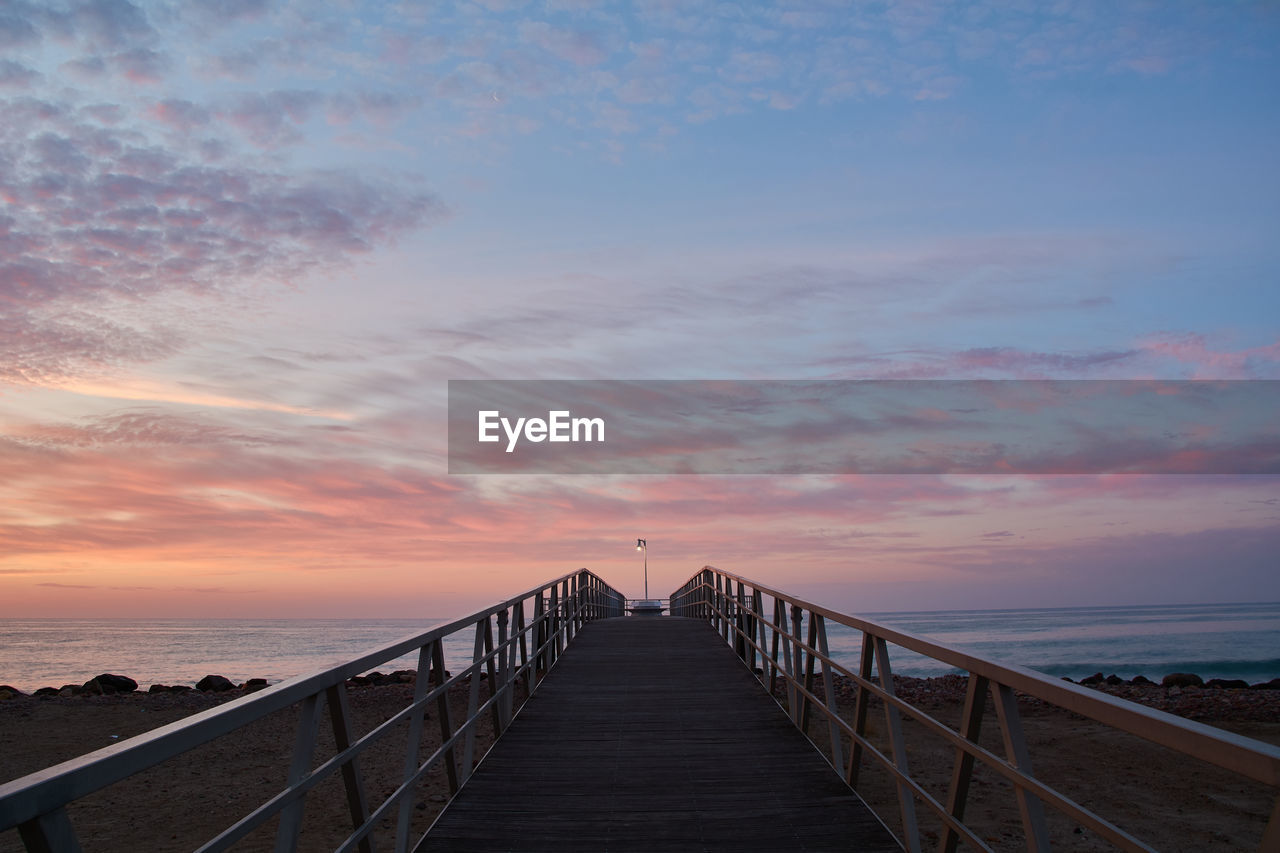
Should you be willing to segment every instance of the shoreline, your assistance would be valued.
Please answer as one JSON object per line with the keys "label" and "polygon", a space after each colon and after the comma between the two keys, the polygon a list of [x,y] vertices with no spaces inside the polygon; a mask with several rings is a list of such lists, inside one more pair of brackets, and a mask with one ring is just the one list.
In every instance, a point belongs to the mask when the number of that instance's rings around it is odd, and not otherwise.
{"label": "shoreline", "polygon": [[[152,683],[144,689],[136,680],[124,675],[103,673],[81,684],[69,683],[59,687],[45,686],[31,690],[24,690],[0,681],[0,701],[21,697],[47,697],[69,698],[81,696],[124,694],[199,693],[253,692],[284,680],[271,682],[264,678],[253,678],[238,683],[221,675],[210,674],[190,683]],[[1209,690],[1250,691],[1262,693],[1280,692],[1280,677],[1251,683],[1242,679],[1202,678],[1199,674],[1183,672],[1169,673],[1156,682],[1141,675],[1126,680],[1114,674],[1104,676],[1100,671],[1077,680],[1062,676],[1060,680],[1098,689],[1145,704],[1154,697],[1149,691]],[[412,668],[386,673],[377,671],[347,679],[349,687],[413,683],[417,673]],[[930,683],[944,684],[957,680],[963,690],[967,674],[948,674],[922,677],[894,674],[894,680],[905,684]],[[837,673],[836,682],[849,679]]]}
{"label": "shoreline", "polygon": [[[1085,803],[1093,802],[1158,849],[1177,849],[1190,838],[1202,850],[1249,849],[1259,835],[1275,793],[1031,697],[1019,697],[1037,773]],[[297,708],[283,710],[77,802],[71,810],[78,832],[98,850],[191,850],[280,790],[297,728]],[[260,689],[247,683],[225,690],[136,691],[65,696],[14,695],[0,703],[0,781],[12,780],[242,697]],[[1280,744],[1280,690],[1106,683],[1105,679],[1091,688],[1273,744]],[[375,678],[360,676],[347,683],[357,731],[366,731],[400,710],[413,694],[414,671],[404,669]],[[1017,810],[998,780],[978,776],[973,796],[974,821],[994,850],[1013,852],[1023,847]],[[895,676],[895,691],[922,711],[952,726],[958,722],[968,678],[954,675],[926,678]],[[342,788],[335,782],[308,797],[309,849],[330,848],[348,832]],[[361,758],[368,788],[385,796],[399,784],[403,770],[403,742],[393,737]],[[951,747],[913,734],[908,743],[913,765],[929,786],[945,786],[953,760]],[[447,780],[436,766],[414,797],[414,823],[423,829],[447,801]],[[880,770],[868,767],[858,792],[885,817],[897,813],[894,786]],[[1063,818],[1056,816],[1055,850],[1097,850]],[[464,717],[470,687],[465,679],[448,692],[454,720]],[[842,716],[850,714],[855,683],[837,675],[835,685]],[[270,834],[248,839],[241,849],[270,851]],[[14,835],[0,832],[0,853],[22,850]],[[439,737],[432,706],[424,736]],[[481,744],[490,738],[487,716],[481,715]],[[146,822],[120,821],[121,814],[148,815]],[[333,748],[322,725],[322,753]],[[985,727],[984,738],[996,737],[996,725]],[[870,727],[877,730],[879,717],[873,713]]]}

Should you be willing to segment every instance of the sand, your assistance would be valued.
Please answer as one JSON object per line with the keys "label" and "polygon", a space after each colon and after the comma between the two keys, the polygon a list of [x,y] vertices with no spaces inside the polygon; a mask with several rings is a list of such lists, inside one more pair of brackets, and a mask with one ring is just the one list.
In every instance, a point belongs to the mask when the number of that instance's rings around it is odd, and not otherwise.
{"label": "sand", "polygon": [[[1039,702],[1023,703],[1023,714],[1036,774],[1160,850],[1255,850],[1278,792]],[[196,848],[281,788],[292,748],[297,710],[281,711],[245,729],[75,803],[69,810],[83,844],[92,851],[176,851]],[[136,694],[70,697],[17,697],[0,702],[0,780],[9,780],[175,720],[241,695],[235,691],[227,694]],[[1280,744],[1280,691],[1141,688],[1124,686],[1106,690],[1274,744]],[[1025,850],[1017,810],[1008,785],[994,774],[978,772],[970,799],[969,822],[997,850]],[[302,851],[332,849],[350,830],[343,789],[335,779],[316,789],[308,798]],[[407,723],[402,729],[361,758],[368,794],[375,805],[399,784]],[[910,766],[925,787],[943,800],[954,757],[949,746],[917,734],[908,721]],[[940,720],[954,726],[959,719],[964,679],[901,679],[900,691]],[[355,686],[349,692],[356,729],[363,733],[408,703],[411,685]],[[414,831],[421,834],[442,807],[449,791],[444,771],[437,766],[414,796]],[[864,770],[858,789],[895,830],[898,810],[893,788],[884,771]],[[1113,848],[1051,812],[1055,850],[1107,850]],[[272,849],[273,823],[234,849],[252,851]],[[15,830],[0,834],[0,853],[23,850]],[[922,817],[925,847],[937,846],[938,825]],[[989,715],[984,744],[1000,753],[993,716]],[[423,750],[440,741],[433,707]],[[459,690],[450,698],[455,719],[460,719],[467,697]],[[872,738],[883,737],[883,715],[872,709]],[[322,738],[318,755],[332,754],[332,737]],[[492,736],[486,719],[480,736],[483,745]],[[813,726],[810,733],[820,744],[825,727]],[[390,819],[380,829],[392,830]]]}

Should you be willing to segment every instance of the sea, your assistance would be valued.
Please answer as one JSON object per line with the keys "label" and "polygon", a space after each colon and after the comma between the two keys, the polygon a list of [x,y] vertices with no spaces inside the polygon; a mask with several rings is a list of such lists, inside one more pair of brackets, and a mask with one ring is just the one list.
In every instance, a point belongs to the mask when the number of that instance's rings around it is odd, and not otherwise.
{"label": "sea", "polygon": [[[1099,672],[1127,679],[1140,674],[1157,681],[1171,672],[1194,672],[1205,678],[1242,679],[1252,683],[1280,677],[1280,602],[1265,603],[910,612],[861,614],[863,618],[995,661],[1029,667],[1055,677],[1081,678]],[[440,620],[430,619],[0,619],[0,683],[29,693],[40,687],[82,683],[104,672],[130,676],[145,689],[152,684],[193,684],[207,674],[222,675],[236,682],[262,677],[271,683],[326,668],[402,638],[422,632]],[[924,677],[960,671],[893,646],[890,659],[896,674]],[[862,635],[838,625],[829,625],[829,646],[834,657],[855,672]],[[461,670],[470,659],[473,637],[467,632],[445,642],[446,667]],[[382,672],[415,667],[414,655],[379,666]]]}

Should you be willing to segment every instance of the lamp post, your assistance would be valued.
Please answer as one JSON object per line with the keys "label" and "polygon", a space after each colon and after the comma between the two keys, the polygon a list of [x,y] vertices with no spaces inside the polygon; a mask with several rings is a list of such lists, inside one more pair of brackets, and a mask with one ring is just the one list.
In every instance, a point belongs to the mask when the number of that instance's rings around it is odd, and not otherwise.
{"label": "lamp post", "polygon": [[644,555],[644,580],[645,600],[649,598],[648,594],[647,579],[647,539],[638,538],[636,549],[638,551],[643,551]]}

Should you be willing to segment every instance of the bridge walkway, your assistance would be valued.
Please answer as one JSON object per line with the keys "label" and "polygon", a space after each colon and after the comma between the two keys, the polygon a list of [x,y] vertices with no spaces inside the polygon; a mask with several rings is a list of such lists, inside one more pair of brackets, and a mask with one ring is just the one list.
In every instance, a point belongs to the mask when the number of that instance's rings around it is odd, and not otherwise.
{"label": "bridge walkway", "polygon": [[902,849],[880,821],[836,774],[705,620],[668,617],[632,617],[601,620],[585,625],[547,678],[416,849],[422,853],[449,851],[585,852],[624,851],[894,851]]}

